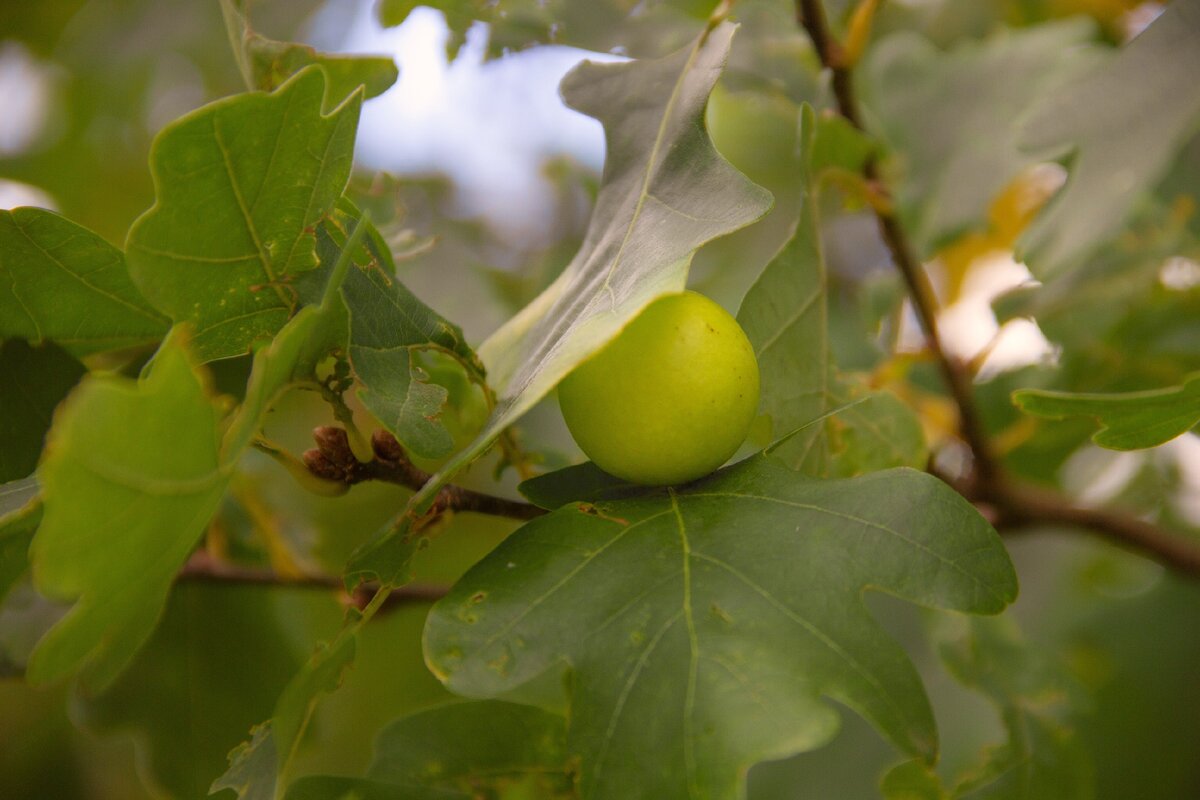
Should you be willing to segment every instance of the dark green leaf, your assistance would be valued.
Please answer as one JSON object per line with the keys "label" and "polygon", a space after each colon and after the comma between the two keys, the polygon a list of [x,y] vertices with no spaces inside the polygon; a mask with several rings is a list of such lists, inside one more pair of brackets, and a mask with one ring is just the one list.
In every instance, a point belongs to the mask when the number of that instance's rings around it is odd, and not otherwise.
{"label": "dark green leaf", "polygon": [[325,81],[319,68],[309,66],[271,94],[249,93],[212,103],[165,127],[156,139],[150,159],[158,196],[155,206],[135,222],[128,239],[128,259],[134,280],[153,304],[177,320],[194,324],[194,348],[202,361],[243,354],[255,341],[275,335],[297,308],[296,276],[317,266],[313,228],[332,208],[348,181],[360,101],[356,95],[326,116],[320,111]]}
{"label": "dark green leaf", "polygon": [[[1080,266],[1087,257],[1117,236],[1135,202],[1155,185],[1196,129],[1200,116],[1200,83],[1194,78],[1200,71],[1200,1],[1177,0],[1114,58],[1107,59],[1079,78],[1043,95],[1023,131],[1021,145],[1033,154],[1059,156],[1075,149],[1067,184],[1025,233],[1017,255],[1043,280]],[[1013,83],[1014,76],[1009,73],[999,84]]]}
{"label": "dark green leaf", "polygon": [[1081,704],[1080,689],[1066,675],[1064,670],[1021,641],[1012,623],[1005,619],[985,620],[947,616],[938,620],[934,635],[947,669],[963,684],[979,691],[998,707],[1009,738],[1005,744],[986,751],[980,764],[960,776],[951,792],[942,790],[939,779],[925,766],[912,762],[897,766],[884,778],[883,789],[888,800],[958,800],[1088,800],[1094,796],[1091,765],[1080,741],[1067,724],[1071,712]]}
{"label": "dark green leaf", "polygon": [[[290,773],[301,739],[321,695],[335,691],[354,660],[359,630],[379,606],[374,601],[364,615],[356,610],[350,612],[350,620],[331,643],[321,642],[305,663],[286,685],[275,704],[272,719],[252,729],[252,740],[243,743],[229,753],[229,769],[213,783],[213,790],[224,788],[234,789],[242,800],[276,800],[288,786]],[[387,594],[376,596],[378,601]]]}
{"label": "dark green leaf", "polygon": [[184,334],[177,328],[163,344],[148,376],[136,382],[116,376],[88,376],[65,403],[48,438],[48,452],[38,473],[45,505],[43,520],[29,552],[38,589],[51,598],[78,601],[65,618],[39,643],[29,665],[29,680],[40,683],[53,680],[87,664],[89,684],[99,689],[111,682],[153,630],[175,575],[215,511],[228,479],[218,464],[218,413],[189,355]]}
{"label": "dark green leaf", "polygon": [[[444,790],[407,784],[384,783],[367,779],[326,776],[307,776],[297,780],[287,790],[284,800],[474,800],[474,796],[460,792]],[[254,796],[247,794],[241,797],[246,800]]]}
{"label": "dark green leaf", "polygon": [[268,591],[261,588],[181,585],[171,593],[161,624],[122,676],[102,696],[83,699],[80,706],[84,723],[103,732],[132,729],[139,732],[138,745],[156,783],[176,798],[206,798],[213,777],[224,769],[228,751],[242,740],[250,726],[269,714],[277,696],[299,664],[294,644],[277,623]]}
{"label": "dark green leaf", "polygon": [[274,741],[278,759],[279,774],[286,779],[301,736],[321,695],[335,691],[340,685],[345,672],[353,662],[356,650],[358,625],[346,626],[332,643],[321,643],[280,695],[271,720],[270,734]]}
{"label": "dark green leaf", "polygon": [[589,461],[584,463],[547,473],[522,482],[517,488],[529,500],[542,508],[553,510],[574,501],[589,502],[604,499],[614,499],[644,492],[644,487],[628,483],[610,475]]}
{"label": "dark green leaf", "polygon": [[375,756],[366,777],[393,784],[411,783],[476,794],[483,786],[498,792],[503,786],[531,779],[530,794],[539,799],[573,795],[566,751],[566,723],[562,717],[534,707],[496,701],[480,701],[441,705],[401,719],[385,728],[376,740]]}
{"label": "dark green leaf", "polygon": [[1200,423],[1200,373],[1188,378],[1183,385],[1164,389],[1115,394],[1075,393],[1040,390],[1023,390],[1013,393],[1013,400],[1022,411],[1035,416],[1056,419],[1079,416],[1094,417],[1102,427],[1093,437],[1096,444],[1115,450],[1130,450],[1154,447],[1181,435]]}
{"label": "dark green leaf", "polygon": [[84,367],[61,348],[48,341],[35,349],[19,338],[0,342],[0,422],[0,483],[17,480],[32,473],[42,452],[44,436],[50,427],[54,409],[85,372]]}
{"label": "dark green leaf", "polygon": [[587,798],[734,796],[749,765],[820,746],[834,735],[838,715],[819,699],[824,695],[855,709],[904,751],[932,759],[938,750],[933,720],[919,678],[901,649],[884,634],[862,605],[861,593],[869,586],[918,603],[979,613],[997,613],[1016,596],[1016,580],[1006,552],[990,526],[956,493],[929,475],[906,470],[881,472],[845,481],[806,481],[773,459],[755,457],[678,490],[655,490],[637,498],[562,509],[525,525],[464,577],[430,614],[426,632],[426,661],[453,691],[473,697],[495,696],[521,685],[564,660],[572,666],[568,751],[582,759],[582,793]]}
{"label": "dark green leaf", "polygon": [[19,337],[34,342],[51,339],[76,356],[154,342],[165,334],[169,323],[148,304],[131,281],[121,252],[92,232],[52,212],[37,208],[21,208],[0,212],[0,338]]}

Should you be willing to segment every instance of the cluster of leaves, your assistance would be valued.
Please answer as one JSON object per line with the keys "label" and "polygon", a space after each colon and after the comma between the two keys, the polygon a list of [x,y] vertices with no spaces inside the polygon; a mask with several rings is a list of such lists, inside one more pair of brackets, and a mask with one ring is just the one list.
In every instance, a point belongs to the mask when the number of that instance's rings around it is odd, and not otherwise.
{"label": "cluster of leaves", "polygon": [[[1199,115],[1194,80],[1200,5],[1180,0],[1140,38],[1114,54],[1087,25],[1066,22],[989,38],[948,52],[913,34],[888,35],[869,55],[866,95],[884,136],[878,141],[827,113],[811,71],[733,49],[735,28],[704,2],[657,2],[642,16],[617,3],[439,3],[460,40],[471,21],[489,21],[496,51],[554,40],[656,56],[615,64],[583,63],[562,82],[565,102],[605,124],[608,155],[583,243],[560,276],[478,348],[402,283],[393,252],[350,185],[359,106],[397,79],[389,59],[334,56],[257,34],[232,1],[221,4],[237,66],[250,90],[201,107],[164,127],[149,150],[155,202],[129,229],[123,249],[56,213],[28,207],[0,214],[0,367],[15,379],[0,386],[0,604],[33,585],[44,608],[32,653],[0,641],[0,665],[39,685],[78,675],[92,725],[151,729],[154,778],[180,797],[227,789],[244,798],[740,797],[751,766],[824,746],[838,731],[831,699],[860,715],[908,759],[885,775],[887,797],[1091,797],[1090,766],[1069,724],[1077,688],[1003,623],[937,615],[931,635],[950,674],[999,708],[1006,739],[954,782],[937,776],[938,732],[920,673],[863,602],[868,589],[941,611],[994,616],[1016,599],[1017,575],[995,531],[965,499],[923,470],[931,451],[914,405],[836,362],[839,299],[824,256],[822,212],[840,203],[883,203],[859,177],[868,162],[889,155],[899,214],[929,256],[985,220],[990,201],[1021,169],[1077,146],[1069,183],[1021,240],[1045,291],[1008,299],[1014,313],[1053,319],[1079,308],[1060,298],[1099,280],[1084,264],[1133,208],[1148,187],[1173,192],[1161,179]],[[765,217],[773,197],[716,150],[705,125],[706,106],[728,62],[733,93],[763,98],[795,136],[767,223],[781,233],[737,311],[763,370],[764,449],[687,487],[649,490],[618,483],[587,464],[544,474],[519,488],[548,513],[520,528],[466,572],[428,614],[421,643],[428,668],[460,700],[403,717],[382,729],[364,775],[291,777],[320,697],[337,689],[389,592],[410,580],[427,532],[416,524],[441,490],[656,297],[682,289],[699,249]],[[372,580],[374,595],[306,658],[252,590],[174,585],[196,549],[237,562],[222,531],[249,475],[255,447],[281,454],[263,426],[297,387],[320,395],[367,460],[358,425],[386,429],[412,457],[436,461],[438,472],[343,563],[348,587]],[[1026,391],[1017,401],[1030,415],[1098,417],[1097,444],[1122,449],[1153,447],[1200,422],[1195,378],[1176,365],[1157,389],[1129,394]],[[186,744],[171,743],[178,688],[162,676],[199,646],[221,694]],[[1039,96],[1046,110],[1068,100],[1084,111],[1063,118],[1040,110],[980,145],[981,131],[1028,110]],[[488,417],[465,432],[454,428],[463,386],[477,388]],[[761,43],[779,9],[747,1],[748,32]],[[1135,90],[1148,73],[1186,103]],[[382,21],[398,25],[414,4],[382,2]],[[261,657],[249,682],[230,641]],[[1108,136],[1116,112],[1138,122],[1125,139]],[[149,692],[171,700],[145,714],[127,710]],[[228,731],[246,738],[219,779]],[[302,470],[294,470],[311,489],[341,491]],[[995,73],[1020,68],[1030,80],[995,83]],[[1130,101],[1105,106],[1090,98],[1113,91]],[[795,56],[796,31],[774,50]],[[272,549],[265,533],[247,563]],[[1098,391],[1127,388],[1117,375]]]}

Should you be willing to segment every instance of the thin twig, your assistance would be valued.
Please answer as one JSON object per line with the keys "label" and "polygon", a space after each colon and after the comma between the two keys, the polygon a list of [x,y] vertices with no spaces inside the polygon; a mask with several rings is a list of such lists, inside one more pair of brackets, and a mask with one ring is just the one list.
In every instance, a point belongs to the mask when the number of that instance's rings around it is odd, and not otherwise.
{"label": "thin twig", "polygon": [[[1081,507],[1061,493],[1016,483],[1004,473],[995,457],[975,401],[971,369],[946,352],[939,332],[935,294],[903,228],[890,204],[872,204],[882,237],[906,283],[916,313],[926,335],[928,348],[934,357],[958,408],[960,434],[972,453],[973,467],[967,480],[952,483],[961,494],[982,508],[999,529],[1016,530],[1043,525],[1062,525],[1087,529],[1151,558],[1180,573],[1200,577],[1200,544],[1121,511]],[[852,73],[840,44],[831,36],[821,0],[795,0],[797,21],[808,34],[823,66],[830,70],[834,95],[841,115],[856,128],[865,131],[855,93]],[[865,162],[862,173],[871,188],[888,197],[874,158]]]}
{"label": "thin twig", "polygon": [[[895,214],[879,206],[873,206],[881,236],[908,287],[914,309],[926,336],[927,346],[934,358],[958,407],[960,433],[973,453],[975,474],[980,481],[987,482],[996,474],[997,468],[973,395],[971,375],[965,365],[945,352],[937,323],[935,292]],[[830,34],[821,0],[796,0],[797,20],[810,36],[821,62],[831,73],[833,89],[839,111],[846,120],[860,130],[864,129],[853,84],[852,72],[843,59],[841,47]],[[863,174],[868,184],[887,196],[875,161],[872,157],[864,164]]]}
{"label": "thin twig", "polygon": [[[326,574],[305,574],[294,576],[283,575],[272,570],[242,566],[217,559],[205,551],[199,550],[194,553],[177,574],[176,582],[185,582],[323,590],[344,593],[355,607],[363,608],[379,588],[377,584],[367,583],[359,585],[352,594],[347,593],[342,577]],[[438,600],[448,592],[448,586],[436,584],[410,584],[392,590],[386,602],[387,606],[428,603]]]}
{"label": "thin twig", "polygon": [[1150,558],[1181,574],[1200,577],[1200,545],[1184,536],[1175,534],[1137,517],[1117,510],[1085,507],[1073,504],[1058,493],[1031,486],[1007,483],[992,500],[1001,511],[997,526],[1007,531],[1015,531],[1043,525],[1059,525],[1090,530],[1125,548]]}
{"label": "thin twig", "polygon": [[[303,458],[309,470],[317,477],[350,485],[371,480],[387,482],[418,490],[427,484],[432,476],[413,465],[396,439],[384,431],[376,431],[371,442],[375,457],[371,462],[360,462],[352,453],[345,430],[330,426],[322,426],[313,431],[318,447],[305,452]],[[545,514],[545,510],[537,506],[448,484],[440,490],[429,513],[433,515],[446,511],[468,511],[526,521]]]}

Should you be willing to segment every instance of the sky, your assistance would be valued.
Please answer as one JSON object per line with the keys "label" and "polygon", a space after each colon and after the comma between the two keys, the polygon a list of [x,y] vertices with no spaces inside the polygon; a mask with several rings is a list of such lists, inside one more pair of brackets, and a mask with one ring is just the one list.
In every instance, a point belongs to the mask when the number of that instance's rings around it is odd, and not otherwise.
{"label": "sky", "polygon": [[[334,0],[313,21],[311,39],[318,47],[338,52],[387,54],[395,58],[401,75],[393,89],[363,105],[356,159],[364,166],[404,174],[436,172],[450,176],[456,184],[459,209],[465,216],[484,216],[502,236],[525,243],[542,241],[549,235],[555,198],[540,171],[547,157],[566,155],[599,172],[605,152],[600,123],[565,106],[558,95],[557,85],[568,70],[583,59],[614,61],[619,57],[560,46],[541,47],[485,62],[486,29],[476,25],[454,62],[448,64],[444,48],[449,33],[441,13],[421,6],[401,26],[383,30],[375,18],[372,0]],[[351,19],[350,24],[331,24],[333,17]]]}

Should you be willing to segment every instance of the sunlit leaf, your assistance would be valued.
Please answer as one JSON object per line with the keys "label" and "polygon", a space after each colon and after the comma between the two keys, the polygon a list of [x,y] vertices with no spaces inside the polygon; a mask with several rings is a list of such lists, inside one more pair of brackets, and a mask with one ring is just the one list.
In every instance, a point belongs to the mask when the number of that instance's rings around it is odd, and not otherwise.
{"label": "sunlit leaf", "polygon": [[137,382],[114,376],[88,376],[67,401],[48,438],[47,453],[38,473],[46,509],[30,551],[35,581],[40,592],[56,599],[78,601],[64,619],[39,643],[28,667],[30,681],[52,681],[86,664],[90,684],[98,689],[111,682],[153,630],[173,580],[218,505],[228,479],[218,465],[218,413],[187,351],[186,337],[177,328],[162,346],[148,375]]}
{"label": "sunlit leaf", "polygon": [[1035,221],[1022,240],[1018,255],[1038,277],[1045,279],[1081,265],[1084,259],[1116,236],[1137,200],[1153,187],[1200,123],[1200,83],[1194,79],[1200,70],[1200,1],[1177,0],[1114,58],[1107,59],[1079,78],[1044,95],[1024,128],[1020,143],[1027,152],[1058,157],[1073,151],[1067,184]]}
{"label": "sunlit leaf", "polygon": [[38,208],[21,208],[0,212],[0,338],[19,337],[36,343],[49,338],[76,356],[158,341],[166,332],[169,322],[149,305],[131,281],[122,253],[96,234],[52,212]]}
{"label": "sunlit leaf", "polygon": [[298,307],[295,276],[318,266],[313,228],[332,208],[348,181],[361,96],[354,95],[327,116],[320,111],[325,81],[319,68],[309,66],[271,94],[253,93],[227,98],[196,110],[163,129],[156,139],[150,159],[158,200],[132,227],[127,246],[131,275],[150,302],[176,320],[193,323],[195,353],[204,361],[247,353],[252,343],[275,334]]}
{"label": "sunlit leaf", "polygon": [[656,490],[639,497],[561,509],[527,524],[474,568],[432,609],[426,631],[426,661],[453,691],[476,698],[500,695],[566,662],[571,667],[568,752],[582,759],[581,787],[584,798],[735,796],[750,764],[815,748],[833,737],[838,715],[819,698],[830,697],[858,711],[903,751],[932,760],[937,750],[934,723],[919,678],[902,650],[883,633],[862,604],[863,589],[875,588],[921,604],[995,614],[1016,596],[1016,580],[1006,552],[990,527],[961,497],[935,478],[909,470],[881,472],[844,481],[809,481],[770,458],[756,457],[676,490]]}
{"label": "sunlit leaf", "polygon": [[53,410],[85,372],[84,367],[67,353],[49,341],[36,349],[20,339],[10,339],[0,343],[0,417],[0,483],[21,479],[33,472],[42,450],[44,436],[50,427]]}
{"label": "sunlit leaf", "polygon": [[1116,450],[1132,450],[1157,446],[1185,433],[1200,423],[1200,374],[1188,378],[1183,385],[1164,389],[1114,394],[1056,392],[1043,390],[1021,390],[1013,394],[1013,400],[1022,411],[1036,416],[1055,419],[1079,416],[1093,417],[1102,427],[1092,438],[1098,445]]}

